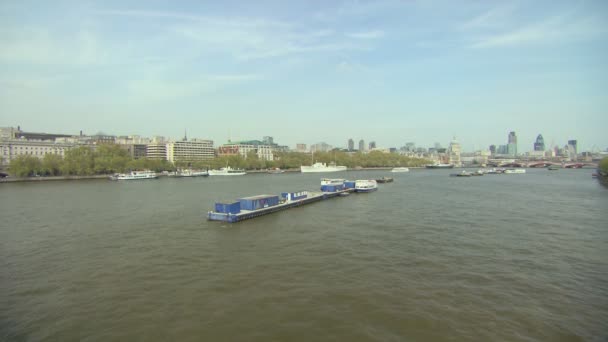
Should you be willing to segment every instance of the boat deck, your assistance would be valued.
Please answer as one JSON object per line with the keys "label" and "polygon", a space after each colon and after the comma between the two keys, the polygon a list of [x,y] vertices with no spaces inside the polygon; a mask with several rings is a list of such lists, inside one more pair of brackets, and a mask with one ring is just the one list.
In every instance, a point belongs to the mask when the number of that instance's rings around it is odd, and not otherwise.
{"label": "boat deck", "polygon": [[277,205],[267,207],[255,210],[242,210],[237,214],[213,212],[211,211],[207,213],[208,220],[215,221],[221,221],[233,223],[261,216],[273,213],[287,209],[339,196],[343,193],[349,193],[354,192],[354,189],[347,189],[333,192],[308,192],[308,197],[302,199],[283,202]]}

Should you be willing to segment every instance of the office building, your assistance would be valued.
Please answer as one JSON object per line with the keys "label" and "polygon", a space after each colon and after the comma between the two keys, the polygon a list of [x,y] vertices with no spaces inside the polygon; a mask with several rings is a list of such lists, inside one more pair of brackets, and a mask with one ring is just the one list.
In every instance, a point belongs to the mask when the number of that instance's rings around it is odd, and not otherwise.
{"label": "office building", "polygon": [[537,137],[535,142],[533,146],[534,146],[534,151],[545,151],[545,148],[544,139],[540,133]]}
{"label": "office building", "polygon": [[168,161],[173,163],[178,162],[191,162],[214,159],[215,155],[215,151],[213,147],[213,140],[206,140],[192,139],[190,140],[176,141],[168,142],[166,145],[166,158]]}
{"label": "office building", "polygon": [[297,144],[296,145],[296,152],[298,152],[302,153],[307,152],[307,146],[308,145],[299,143]]}
{"label": "office building", "polygon": [[517,137],[515,132],[511,131],[508,136],[507,152],[506,154],[513,157],[517,156]]}
{"label": "office building", "polygon": [[244,158],[247,158],[248,154],[252,152],[256,154],[259,159],[264,160],[270,161],[274,160],[273,150],[273,146],[265,144],[263,141],[255,140],[248,140],[250,141],[230,142],[223,145],[218,148],[218,155],[240,155]]}
{"label": "office building", "polygon": [[359,150],[360,152],[364,152],[365,150],[365,143],[363,139],[362,138],[359,142]]}
{"label": "office building", "polygon": [[369,150],[372,150],[376,148],[377,146],[376,147],[376,143],[375,141],[371,141],[369,144]]}
{"label": "office building", "polygon": [[348,141],[348,151],[353,151],[354,149],[354,141],[351,137]]}
{"label": "office building", "polygon": [[454,136],[454,138],[450,143],[448,151],[449,157],[449,162],[450,164],[454,164],[454,166],[458,167],[462,165],[461,158],[461,146]]}

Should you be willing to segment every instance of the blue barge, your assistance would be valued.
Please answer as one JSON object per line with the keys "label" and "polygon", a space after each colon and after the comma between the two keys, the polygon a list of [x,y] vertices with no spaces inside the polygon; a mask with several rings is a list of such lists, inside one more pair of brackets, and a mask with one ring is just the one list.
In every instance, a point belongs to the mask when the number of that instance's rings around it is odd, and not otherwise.
{"label": "blue barge", "polygon": [[329,192],[312,192],[306,191],[282,193],[280,197],[276,195],[261,195],[241,198],[237,201],[215,203],[215,211],[208,212],[207,216],[208,220],[215,221],[221,221],[233,223],[277,212],[283,210],[339,196],[343,193],[350,193],[355,190],[351,188]]}

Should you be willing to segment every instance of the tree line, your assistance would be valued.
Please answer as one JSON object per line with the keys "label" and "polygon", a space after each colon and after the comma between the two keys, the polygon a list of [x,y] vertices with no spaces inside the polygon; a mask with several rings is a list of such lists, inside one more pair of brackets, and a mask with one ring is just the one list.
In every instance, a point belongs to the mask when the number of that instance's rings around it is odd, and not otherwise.
{"label": "tree line", "polygon": [[74,175],[78,176],[112,174],[125,172],[131,170],[152,170],[156,172],[173,171],[179,168],[216,169],[227,166],[249,170],[260,169],[278,168],[285,169],[298,168],[303,165],[310,165],[315,162],[334,163],[352,168],[363,167],[395,167],[399,166],[412,167],[422,166],[430,162],[427,160],[408,157],[393,153],[385,153],[378,151],[373,151],[368,153],[324,152],[317,152],[313,154],[296,152],[280,152],[274,153],[274,161],[261,160],[253,150],[245,157],[240,155],[220,156],[211,160],[197,161],[178,161],[174,164],[164,160],[156,160],[144,158],[136,159],[132,158],[127,151],[118,145],[110,144],[101,144],[94,150],[87,146],[78,147],[66,151],[64,157],[54,154],[47,154],[41,159],[31,155],[22,155],[12,160],[9,166],[10,173],[18,177],[37,176],[65,176]]}

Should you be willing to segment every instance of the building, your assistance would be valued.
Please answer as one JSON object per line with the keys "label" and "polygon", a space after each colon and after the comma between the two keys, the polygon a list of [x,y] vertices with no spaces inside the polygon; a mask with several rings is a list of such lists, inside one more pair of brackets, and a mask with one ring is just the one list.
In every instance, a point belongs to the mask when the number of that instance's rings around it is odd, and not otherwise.
{"label": "building", "polygon": [[164,142],[153,142],[146,145],[146,157],[149,159],[163,160],[167,160],[167,144]]}
{"label": "building", "polygon": [[264,160],[270,161],[274,160],[273,150],[273,146],[265,144],[263,141],[255,140],[249,140],[251,141],[230,142],[219,147],[218,152],[219,155],[240,155],[244,158],[247,158],[248,154],[251,152],[255,152],[259,159]]}
{"label": "building", "polygon": [[375,141],[371,141],[369,144],[369,150],[377,149],[376,148],[376,143]]}
{"label": "building", "polygon": [[12,127],[4,127],[0,129],[0,165],[4,167],[9,165],[11,161],[20,156],[27,155],[42,159],[47,155],[51,154],[63,157],[68,150],[77,145],[71,135],[60,134],[38,133],[24,132],[18,126],[16,129]]}
{"label": "building", "polygon": [[537,137],[535,142],[533,146],[535,148],[532,150],[537,151],[545,151],[545,148],[544,139],[540,133]]}
{"label": "building", "polygon": [[365,143],[363,139],[362,138],[359,142],[359,150],[360,152],[364,152],[365,150]]}
{"label": "building", "polygon": [[568,140],[568,146],[570,150],[571,150],[576,154],[578,153],[577,148],[577,140]]}
{"label": "building", "polygon": [[353,151],[354,149],[354,141],[351,137],[349,140],[348,138],[348,151]]}
{"label": "building", "polygon": [[66,143],[47,140],[7,139],[2,139],[0,142],[0,150],[1,166],[8,166],[12,160],[20,156],[25,155],[33,156],[43,160],[45,155],[51,154],[60,156],[63,158],[66,152],[76,144],[71,143]]}
{"label": "building", "polygon": [[190,139],[192,140],[174,141],[166,143],[166,158],[170,163],[181,162],[193,162],[213,159],[215,156],[215,152],[212,140],[208,140]]}
{"label": "building", "polygon": [[571,161],[576,161],[577,159],[577,140],[568,140],[568,144],[565,147],[565,151],[568,157]]}
{"label": "building", "polygon": [[266,145],[270,145],[270,146],[274,145],[273,137],[269,136],[264,136],[262,140],[263,144]]}
{"label": "building", "polygon": [[497,152],[497,150],[496,145],[491,145],[490,144],[489,149],[491,155],[495,155]]}
{"label": "building", "polygon": [[298,143],[300,144],[296,144],[296,151],[302,153],[307,152],[307,146],[308,145],[304,144]]}
{"label": "building", "polygon": [[313,144],[310,148],[311,152],[325,152],[330,151],[333,147],[330,145],[324,142],[320,142],[320,143]]}
{"label": "building", "polygon": [[453,165],[458,167],[462,165],[461,156],[461,146],[458,142],[455,137],[454,137],[452,141],[451,141],[448,149],[449,159],[449,164],[455,164]]}
{"label": "building", "polygon": [[517,137],[515,132],[511,131],[508,136],[507,153],[509,155],[513,157],[517,156]]}

